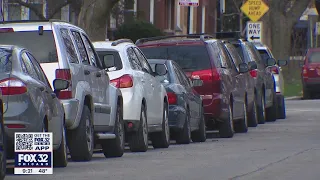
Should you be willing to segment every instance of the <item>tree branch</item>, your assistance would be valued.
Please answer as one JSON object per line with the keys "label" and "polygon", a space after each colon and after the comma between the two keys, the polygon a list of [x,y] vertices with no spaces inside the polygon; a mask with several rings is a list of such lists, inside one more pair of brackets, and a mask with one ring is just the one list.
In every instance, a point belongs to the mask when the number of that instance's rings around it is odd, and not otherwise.
{"label": "tree branch", "polygon": [[291,9],[286,13],[286,17],[291,18],[293,20],[298,20],[299,16],[300,18],[301,16],[308,6],[310,2],[310,0],[296,0],[293,5]]}
{"label": "tree branch", "polygon": [[48,15],[48,19],[52,19],[56,13],[58,13],[63,7],[67,6],[67,5],[72,3],[72,0],[66,0],[65,2],[61,3],[55,7],[55,8],[52,12],[52,14],[51,12],[49,17]]}
{"label": "tree branch", "polygon": [[40,12],[32,3],[28,3],[21,0],[13,0],[14,4],[15,3],[21,4],[20,5],[30,9],[31,10],[42,20],[45,20],[46,19],[44,15],[42,15],[44,14]]}

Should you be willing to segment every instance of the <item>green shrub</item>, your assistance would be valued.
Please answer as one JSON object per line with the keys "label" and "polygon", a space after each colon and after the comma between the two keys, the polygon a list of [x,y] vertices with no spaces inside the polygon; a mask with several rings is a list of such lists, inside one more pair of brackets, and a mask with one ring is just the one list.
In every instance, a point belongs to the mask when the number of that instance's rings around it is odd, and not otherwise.
{"label": "green shrub", "polygon": [[156,27],[152,24],[148,22],[140,20],[135,20],[132,22],[122,24],[115,32],[114,35],[115,40],[116,39],[125,38],[130,39],[134,42],[139,39],[141,38],[145,38],[157,36],[162,36],[164,35],[161,30]]}

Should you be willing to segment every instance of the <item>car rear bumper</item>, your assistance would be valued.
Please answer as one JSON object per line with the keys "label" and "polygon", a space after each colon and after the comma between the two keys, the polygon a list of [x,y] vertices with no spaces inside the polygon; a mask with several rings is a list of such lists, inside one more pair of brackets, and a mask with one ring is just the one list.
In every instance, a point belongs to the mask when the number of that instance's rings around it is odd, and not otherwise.
{"label": "car rear bumper", "polygon": [[65,111],[65,125],[68,127],[72,126],[75,122],[78,111],[79,104],[79,100],[75,99],[70,99],[66,100],[61,100],[62,103]]}
{"label": "car rear bumper", "polygon": [[312,91],[320,91],[319,88],[320,90],[320,78],[304,78],[303,80],[303,84],[304,88],[305,88]]}
{"label": "car rear bumper", "polygon": [[173,130],[178,130],[183,128],[187,113],[185,108],[180,106],[174,105],[169,105],[169,115],[168,120],[170,129]]}

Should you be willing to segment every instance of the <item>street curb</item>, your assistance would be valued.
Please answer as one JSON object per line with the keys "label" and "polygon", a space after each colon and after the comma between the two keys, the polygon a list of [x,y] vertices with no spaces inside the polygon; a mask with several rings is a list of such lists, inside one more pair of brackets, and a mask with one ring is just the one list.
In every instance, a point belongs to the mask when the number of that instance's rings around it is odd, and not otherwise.
{"label": "street curb", "polygon": [[299,96],[291,96],[293,97],[288,97],[284,99],[286,100],[301,100],[303,98]]}

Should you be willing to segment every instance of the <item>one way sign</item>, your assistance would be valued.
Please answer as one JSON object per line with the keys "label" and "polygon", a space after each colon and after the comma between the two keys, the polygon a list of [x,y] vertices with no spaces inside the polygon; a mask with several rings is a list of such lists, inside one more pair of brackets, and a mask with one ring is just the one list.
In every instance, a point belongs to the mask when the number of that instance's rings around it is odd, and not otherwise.
{"label": "one way sign", "polygon": [[247,25],[247,40],[250,42],[262,42],[262,24],[263,26],[262,22],[248,22]]}

